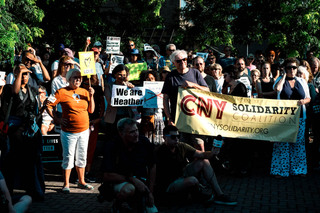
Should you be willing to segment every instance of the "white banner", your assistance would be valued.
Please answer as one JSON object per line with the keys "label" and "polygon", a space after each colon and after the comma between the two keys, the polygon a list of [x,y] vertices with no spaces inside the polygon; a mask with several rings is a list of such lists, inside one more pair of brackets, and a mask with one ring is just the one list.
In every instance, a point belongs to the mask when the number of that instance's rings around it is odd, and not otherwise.
{"label": "white banner", "polygon": [[143,106],[145,91],[144,87],[139,87],[129,88],[126,86],[113,85],[112,90],[112,94],[111,105],[114,106],[120,107],[131,106]]}
{"label": "white banner", "polygon": [[164,82],[160,81],[153,82],[151,81],[144,81],[145,95],[143,108],[163,108],[163,94],[161,93]]}
{"label": "white banner", "polygon": [[106,53],[109,54],[119,54],[120,52],[120,47],[121,37],[114,37],[108,36],[106,42]]}

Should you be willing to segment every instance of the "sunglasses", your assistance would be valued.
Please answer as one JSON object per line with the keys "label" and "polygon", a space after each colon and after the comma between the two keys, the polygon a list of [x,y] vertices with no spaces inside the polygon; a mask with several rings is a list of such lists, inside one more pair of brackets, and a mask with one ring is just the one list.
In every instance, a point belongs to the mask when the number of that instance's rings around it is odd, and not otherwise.
{"label": "sunglasses", "polygon": [[287,66],[286,69],[288,70],[293,69],[297,69],[297,66]]}
{"label": "sunglasses", "polygon": [[172,140],[179,139],[180,135],[165,135],[166,137],[170,137]]}
{"label": "sunglasses", "polygon": [[173,52],[176,50],[174,49],[170,49],[167,51]]}
{"label": "sunglasses", "polygon": [[67,67],[71,67],[73,65],[71,64],[65,63],[64,66]]}
{"label": "sunglasses", "polygon": [[203,65],[203,63],[197,63],[194,65],[198,66]]}
{"label": "sunglasses", "polygon": [[188,61],[187,60],[187,58],[183,58],[185,59],[179,59],[175,61],[178,63],[180,63]]}

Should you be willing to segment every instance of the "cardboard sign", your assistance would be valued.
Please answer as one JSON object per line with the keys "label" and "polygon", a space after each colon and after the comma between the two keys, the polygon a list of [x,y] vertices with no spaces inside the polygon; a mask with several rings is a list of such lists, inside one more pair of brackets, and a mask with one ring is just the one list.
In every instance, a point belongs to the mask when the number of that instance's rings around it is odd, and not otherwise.
{"label": "cardboard sign", "polygon": [[83,76],[94,75],[96,74],[95,63],[94,57],[94,53],[93,51],[89,51],[87,52],[79,52],[80,67],[81,75]]}
{"label": "cardboard sign", "polygon": [[143,108],[163,108],[163,94],[161,93],[164,82],[162,81],[150,82],[152,81],[144,81],[145,95]]}
{"label": "cardboard sign", "polygon": [[120,52],[120,47],[121,37],[114,37],[108,36],[106,42],[106,53],[109,54],[119,54]]}
{"label": "cardboard sign", "polygon": [[110,60],[111,64],[110,66],[109,73],[111,74],[114,68],[119,64],[123,64],[124,56],[114,55],[113,54]]}
{"label": "cardboard sign", "polygon": [[197,56],[199,56],[203,58],[205,62],[207,60],[208,54],[208,53],[197,52],[196,55]]}
{"label": "cardboard sign", "polygon": [[224,137],[249,139],[279,142],[295,142],[297,137],[299,125],[299,121],[301,106],[298,106],[296,100],[282,100],[238,97],[192,89],[185,89],[179,88],[177,103],[176,118],[175,124],[180,131],[195,134],[215,136],[220,135]]}
{"label": "cardboard sign", "polygon": [[147,63],[145,62],[143,63],[138,63],[130,64],[126,64],[126,65],[129,69],[129,74],[128,79],[129,81],[136,80],[140,80],[140,73],[145,70],[147,70]]}
{"label": "cardboard sign", "polygon": [[128,88],[127,86],[113,85],[112,87],[112,91],[111,106],[121,107],[132,106],[143,106],[144,97],[145,93],[144,87],[140,87]]}
{"label": "cardboard sign", "polygon": [[0,71],[0,86],[4,86],[6,82],[5,79],[5,74],[7,74],[3,71]]}

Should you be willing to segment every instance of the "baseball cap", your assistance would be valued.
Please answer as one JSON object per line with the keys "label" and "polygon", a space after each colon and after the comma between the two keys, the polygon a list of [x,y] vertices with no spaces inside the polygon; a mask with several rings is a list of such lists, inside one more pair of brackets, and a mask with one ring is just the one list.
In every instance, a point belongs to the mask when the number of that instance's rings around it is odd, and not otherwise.
{"label": "baseball cap", "polygon": [[93,45],[93,47],[102,47],[102,43],[100,41],[96,41]]}

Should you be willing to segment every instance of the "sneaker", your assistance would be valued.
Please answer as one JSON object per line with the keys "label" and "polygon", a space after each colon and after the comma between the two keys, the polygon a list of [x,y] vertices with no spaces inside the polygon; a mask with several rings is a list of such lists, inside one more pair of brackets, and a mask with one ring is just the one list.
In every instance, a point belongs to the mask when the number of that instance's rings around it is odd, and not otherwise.
{"label": "sneaker", "polygon": [[223,194],[219,196],[217,196],[215,197],[214,202],[215,204],[226,205],[237,205],[237,202],[236,201],[232,201],[229,197]]}

